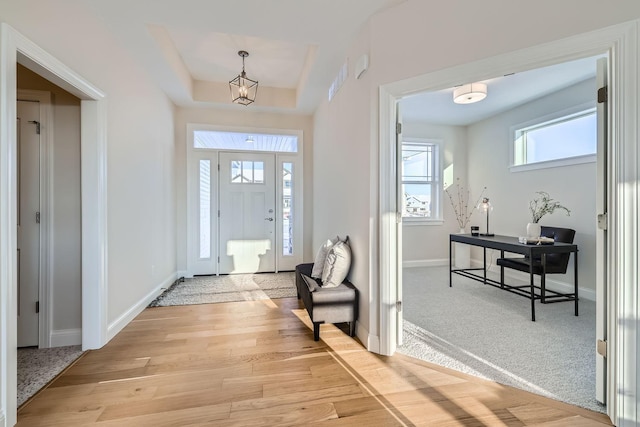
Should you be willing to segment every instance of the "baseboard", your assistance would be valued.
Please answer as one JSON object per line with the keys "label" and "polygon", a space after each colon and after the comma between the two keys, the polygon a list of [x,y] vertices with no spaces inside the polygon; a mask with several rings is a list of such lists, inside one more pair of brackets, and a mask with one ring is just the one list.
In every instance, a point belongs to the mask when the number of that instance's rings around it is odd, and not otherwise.
{"label": "baseboard", "polygon": [[107,341],[109,341],[116,335],[151,303],[157,297],[180,277],[177,273],[172,273],[149,293],[108,326],[107,335]]}
{"label": "baseboard", "polygon": [[379,337],[370,334],[368,330],[362,326],[362,324],[358,321],[356,324],[356,334],[359,340],[365,345],[367,350],[374,353],[379,353],[380,348],[379,343]]}
{"label": "baseboard", "polygon": [[403,268],[424,267],[430,267],[449,266],[449,258],[443,259],[421,260],[411,260],[403,261]]}
{"label": "baseboard", "polygon": [[77,329],[55,330],[51,331],[50,336],[50,343],[51,347],[73,346],[82,344],[82,329],[76,328]]}
{"label": "baseboard", "polygon": [[193,275],[189,275],[187,271],[188,270],[179,270],[181,271],[177,271],[176,276],[178,278],[182,277],[187,278],[193,278]]}
{"label": "baseboard", "polygon": [[[555,280],[547,277],[546,282],[546,288],[552,290],[563,293],[573,293],[574,285],[570,283]],[[579,286],[578,289],[578,293],[579,299],[583,299],[591,301],[596,301],[596,293],[594,289],[583,288]],[[529,280],[526,272],[519,275],[510,269],[505,269],[505,277],[508,278],[524,280],[523,279]],[[483,260],[472,259],[471,261],[472,267],[483,267]],[[499,275],[501,269],[496,265],[492,265],[488,270]]]}

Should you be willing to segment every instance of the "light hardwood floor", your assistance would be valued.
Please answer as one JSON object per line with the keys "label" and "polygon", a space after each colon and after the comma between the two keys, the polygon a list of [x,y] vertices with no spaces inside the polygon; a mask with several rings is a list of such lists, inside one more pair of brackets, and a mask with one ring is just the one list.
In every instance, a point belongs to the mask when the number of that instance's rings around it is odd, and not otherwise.
{"label": "light hardwood floor", "polygon": [[295,298],[287,299],[146,309],[104,348],[86,354],[19,410],[18,426],[67,426],[84,425],[111,426],[280,426],[284,425],[395,426],[597,426],[610,425],[606,416],[443,368],[403,356],[383,357],[367,352],[361,344],[333,325],[321,326],[321,341],[315,343],[307,314]]}

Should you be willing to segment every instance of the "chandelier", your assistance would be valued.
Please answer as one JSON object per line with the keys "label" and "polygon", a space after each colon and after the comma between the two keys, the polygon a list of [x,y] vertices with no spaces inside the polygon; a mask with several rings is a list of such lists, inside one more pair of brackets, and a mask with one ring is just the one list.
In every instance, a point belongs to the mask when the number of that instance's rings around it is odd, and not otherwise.
{"label": "chandelier", "polygon": [[247,78],[245,70],[245,58],[250,55],[248,52],[241,50],[237,54],[242,57],[242,69],[241,73],[229,82],[232,102],[247,106],[255,101],[258,85],[258,81]]}

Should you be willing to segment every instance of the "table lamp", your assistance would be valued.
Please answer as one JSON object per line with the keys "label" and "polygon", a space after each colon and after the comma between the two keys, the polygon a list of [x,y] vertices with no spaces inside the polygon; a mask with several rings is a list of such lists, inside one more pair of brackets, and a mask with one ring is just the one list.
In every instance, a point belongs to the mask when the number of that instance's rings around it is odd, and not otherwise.
{"label": "table lamp", "polygon": [[494,236],[494,234],[489,232],[489,221],[490,211],[492,211],[493,207],[491,203],[489,202],[489,198],[485,197],[484,197],[480,203],[478,204],[477,209],[485,213],[486,215],[486,233],[480,233],[480,236]]}

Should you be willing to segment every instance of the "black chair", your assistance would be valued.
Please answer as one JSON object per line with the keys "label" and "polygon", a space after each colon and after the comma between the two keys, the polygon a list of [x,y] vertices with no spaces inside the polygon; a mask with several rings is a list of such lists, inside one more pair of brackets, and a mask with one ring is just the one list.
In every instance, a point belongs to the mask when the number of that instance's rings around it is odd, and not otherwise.
{"label": "black chair", "polygon": [[[523,257],[511,258],[500,258],[496,260],[501,269],[501,281],[504,282],[504,268],[509,268],[529,273],[531,264],[533,264],[533,274],[541,276],[541,289],[542,291],[541,302],[545,303],[545,276],[543,273],[541,258],[536,257],[532,260],[527,256]],[[564,274],[566,273],[571,253],[555,253],[546,255],[546,274]],[[541,237],[547,237],[552,238],[557,242],[567,243],[572,244],[575,236],[575,229],[541,226]]]}

